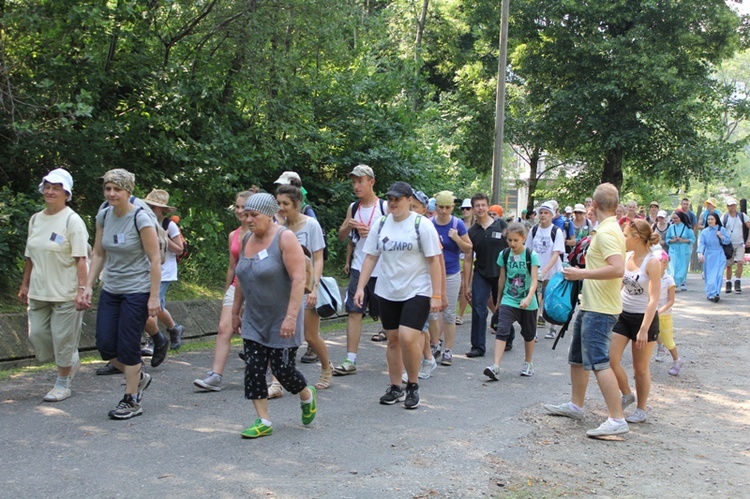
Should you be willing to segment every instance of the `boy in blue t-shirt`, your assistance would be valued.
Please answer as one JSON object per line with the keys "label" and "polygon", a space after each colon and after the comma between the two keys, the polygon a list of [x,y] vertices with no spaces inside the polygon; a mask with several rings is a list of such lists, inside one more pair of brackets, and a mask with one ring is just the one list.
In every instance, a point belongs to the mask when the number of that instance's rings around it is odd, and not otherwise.
{"label": "boy in blue t-shirt", "polygon": [[497,264],[501,267],[498,285],[498,294],[501,298],[498,317],[498,324],[494,352],[494,364],[484,369],[484,374],[494,381],[499,379],[499,367],[513,322],[518,322],[521,327],[521,334],[525,341],[525,359],[520,374],[524,376],[532,376],[534,372],[532,358],[535,345],[537,312],[538,304],[536,294],[538,279],[539,258],[537,253],[525,247],[526,228],[521,223],[511,223],[506,230],[506,238],[509,248],[500,253]]}

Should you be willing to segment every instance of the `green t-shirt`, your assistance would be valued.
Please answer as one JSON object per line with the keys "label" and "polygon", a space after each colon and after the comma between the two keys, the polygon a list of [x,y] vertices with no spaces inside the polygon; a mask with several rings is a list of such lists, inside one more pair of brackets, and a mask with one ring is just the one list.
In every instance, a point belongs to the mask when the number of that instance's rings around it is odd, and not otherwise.
{"label": "green t-shirt", "polygon": [[[508,267],[506,270],[506,280],[501,301],[501,305],[507,305],[516,308],[520,308],[520,303],[528,294],[531,283],[531,274],[526,263],[526,249],[524,248],[523,252],[519,255],[514,254],[512,250],[508,256]],[[539,266],[539,258],[536,252],[532,250],[531,259],[532,271]],[[530,304],[525,310],[538,310],[538,302],[535,294]],[[505,267],[505,262],[503,256],[503,252],[501,252],[497,262],[500,267]]]}

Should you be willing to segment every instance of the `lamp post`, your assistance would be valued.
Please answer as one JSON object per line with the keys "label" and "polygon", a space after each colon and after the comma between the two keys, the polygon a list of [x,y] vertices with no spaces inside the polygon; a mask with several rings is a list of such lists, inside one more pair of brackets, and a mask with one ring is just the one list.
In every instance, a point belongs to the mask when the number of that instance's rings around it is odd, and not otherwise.
{"label": "lamp post", "polygon": [[510,0],[502,0],[501,17],[501,26],[499,38],[498,74],[497,78],[495,132],[494,141],[492,175],[492,190],[491,199],[493,204],[499,204],[502,183],[504,132],[505,96],[505,85],[507,61],[507,48],[509,5]]}

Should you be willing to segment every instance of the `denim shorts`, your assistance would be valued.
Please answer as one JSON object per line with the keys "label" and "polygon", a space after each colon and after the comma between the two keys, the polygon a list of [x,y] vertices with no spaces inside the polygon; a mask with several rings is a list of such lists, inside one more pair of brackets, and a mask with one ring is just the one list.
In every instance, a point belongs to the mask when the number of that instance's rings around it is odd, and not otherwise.
{"label": "denim shorts", "polygon": [[573,334],[568,355],[569,365],[582,365],[586,371],[608,370],[610,366],[609,351],[613,327],[619,316],[582,310],[578,312],[574,325]]}

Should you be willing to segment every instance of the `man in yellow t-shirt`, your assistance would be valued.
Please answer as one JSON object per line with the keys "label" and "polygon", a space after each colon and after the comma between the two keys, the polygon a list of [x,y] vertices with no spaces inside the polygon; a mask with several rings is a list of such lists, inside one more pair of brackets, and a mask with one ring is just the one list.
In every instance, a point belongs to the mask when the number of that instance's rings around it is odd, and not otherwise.
{"label": "man in yellow t-shirt", "polygon": [[563,269],[566,280],[583,280],[582,305],[575,321],[569,354],[572,393],[570,402],[558,405],[544,405],[551,414],[569,417],[578,420],[583,419],[583,408],[586,391],[591,371],[593,371],[608,408],[609,418],[597,428],[588,431],[587,436],[595,438],[621,434],[630,431],[623,415],[622,404],[616,379],[609,363],[609,348],[613,327],[621,311],[621,300],[620,295],[625,259],[625,240],[614,213],[620,200],[617,189],[613,184],[606,183],[598,186],[593,195],[593,205],[599,224],[589,246],[586,258],[586,269],[570,267]]}

